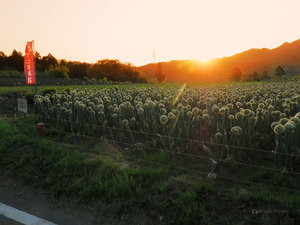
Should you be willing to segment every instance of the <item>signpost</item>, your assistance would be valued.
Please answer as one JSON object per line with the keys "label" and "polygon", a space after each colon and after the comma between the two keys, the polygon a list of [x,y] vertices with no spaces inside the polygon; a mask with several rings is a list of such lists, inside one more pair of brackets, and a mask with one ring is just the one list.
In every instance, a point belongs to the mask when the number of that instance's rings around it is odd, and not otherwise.
{"label": "signpost", "polygon": [[17,134],[17,111],[25,113],[24,114],[24,119],[26,119],[27,111],[28,113],[27,104],[27,99],[19,98],[17,98],[17,108],[15,108],[14,113],[14,122],[15,134]]}
{"label": "signpost", "polygon": [[[35,83],[35,94],[37,94],[36,74],[35,71],[35,63],[34,52],[35,54],[34,45],[34,41],[32,41],[26,43],[25,53],[24,58],[24,73],[26,80],[27,85],[34,85]],[[15,135],[17,132],[17,111],[25,113],[24,114],[24,119],[26,119],[26,116],[28,112],[27,101],[27,99],[21,98],[17,98],[17,96],[16,95],[17,101],[17,106],[14,111],[14,119],[15,131]]]}
{"label": "signpost", "polygon": [[17,99],[18,105],[18,111],[23,112],[26,114],[27,114],[27,99],[19,98]]}

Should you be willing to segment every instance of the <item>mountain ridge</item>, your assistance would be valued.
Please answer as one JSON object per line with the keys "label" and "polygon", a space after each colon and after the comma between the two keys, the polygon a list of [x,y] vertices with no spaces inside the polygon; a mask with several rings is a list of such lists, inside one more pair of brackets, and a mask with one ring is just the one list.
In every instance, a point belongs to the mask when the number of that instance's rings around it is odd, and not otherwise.
{"label": "mountain ridge", "polygon": [[[166,62],[160,62],[161,67],[161,71],[165,76],[167,81],[174,82],[203,81],[222,81],[230,79],[233,70],[238,67],[241,71],[243,76],[246,77],[255,72],[260,73],[266,72],[271,75],[274,74],[275,69],[280,66],[284,69],[286,73],[292,76],[300,74],[300,39],[290,42],[284,42],[279,46],[272,49],[266,48],[254,48],[235,54],[231,56],[227,56],[210,60],[207,64],[196,60],[173,60]],[[158,63],[150,63],[137,68],[146,77],[154,78],[157,68]]]}

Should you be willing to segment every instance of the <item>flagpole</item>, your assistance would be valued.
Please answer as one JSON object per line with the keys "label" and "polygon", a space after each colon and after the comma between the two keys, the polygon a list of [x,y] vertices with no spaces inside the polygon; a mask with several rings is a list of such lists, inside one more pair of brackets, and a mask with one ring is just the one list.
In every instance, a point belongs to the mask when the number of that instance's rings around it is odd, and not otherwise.
{"label": "flagpole", "polygon": [[[35,76],[35,80],[37,78],[36,73],[36,59],[35,54],[36,56],[36,51],[34,41],[33,39],[32,41],[34,52],[33,56],[34,60],[34,66]],[[35,85],[35,94],[37,94],[38,93],[37,82],[36,80]]]}

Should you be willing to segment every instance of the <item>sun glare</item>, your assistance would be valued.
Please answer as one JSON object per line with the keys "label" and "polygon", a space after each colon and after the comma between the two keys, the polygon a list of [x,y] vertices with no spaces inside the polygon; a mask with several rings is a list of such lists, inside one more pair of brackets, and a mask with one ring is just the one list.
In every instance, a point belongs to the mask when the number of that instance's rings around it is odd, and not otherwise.
{"label": "sun glare", "polygon": [[210,63],[214,58],[212,57],[200,57],[196,59],[193,59],[199,62],[199,63],[206,64]]}

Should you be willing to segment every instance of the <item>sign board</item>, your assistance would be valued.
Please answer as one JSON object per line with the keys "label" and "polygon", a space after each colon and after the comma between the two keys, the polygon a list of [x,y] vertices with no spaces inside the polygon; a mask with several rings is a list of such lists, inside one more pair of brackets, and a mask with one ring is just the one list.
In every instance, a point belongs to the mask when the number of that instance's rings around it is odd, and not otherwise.
{"label": "sign board", "polygon": [[27,113],[27,99],[19,98],[17,99],[18,103],[18,111],[22,111],[21,112]]}

